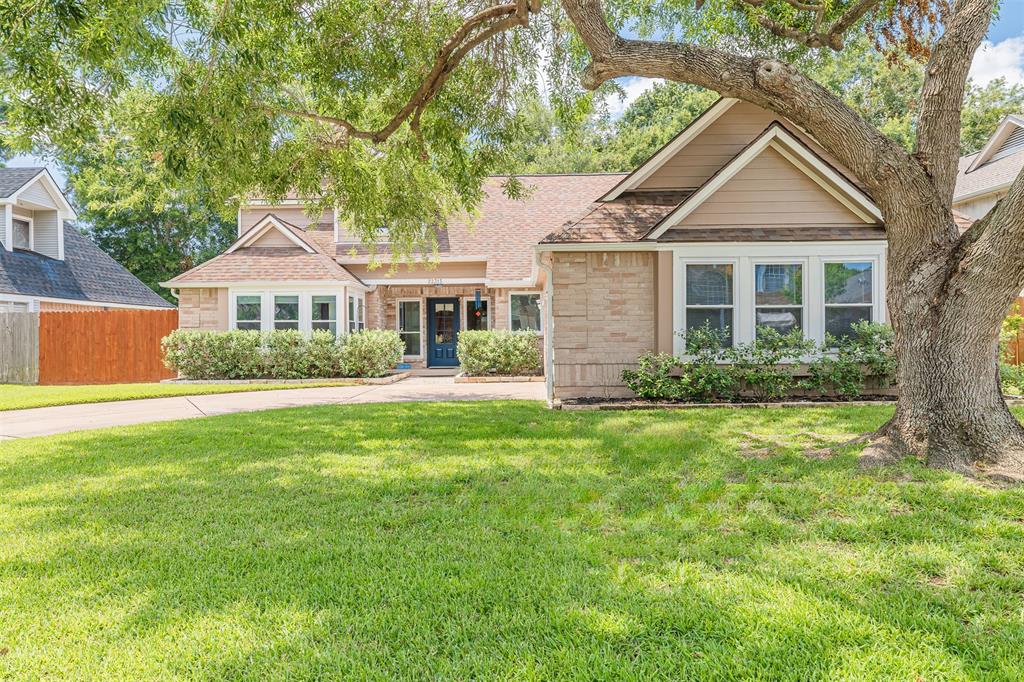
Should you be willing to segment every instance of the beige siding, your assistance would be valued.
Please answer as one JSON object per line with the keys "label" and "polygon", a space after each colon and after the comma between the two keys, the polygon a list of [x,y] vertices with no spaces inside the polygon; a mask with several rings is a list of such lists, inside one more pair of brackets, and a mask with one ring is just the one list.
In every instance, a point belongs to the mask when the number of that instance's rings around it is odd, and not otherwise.
{"label": "beige siding", "polygon": [[478,278],[482,284],[486,276],[486,262],[439,262],[433,268],[421,263],[405,264],[398,264],[393,271],[390,263],[386,261],[371,269],[367,264],[353,264],[343,263],[344,267],[361,280],[379,280],[388,278],[399,280],[407,278],[443,280],[454,278]]}
{"label": "beige siding", "polygon": [[687,226],[751,226],[814,225],[858,225],[864,223],[855,214],[774,149],[766,148],[705,201],[681,223]]}
{"label": "beige siding", "polygon": [[179,290],[178,298],[179,316],[179,328],[184,329],[211,330],[228,330],[228,292],[226,288],[184,288]]}
{"label": "beige siding", "polygon": [[268,230],[250,245],[254,247],[294,247],[296,243],[285,235],[278,229],[273,228]]}
{"label": "beige siding", "polygon": [[553,298],[554,332],[553,336],[554,390],[557,398],[589,396],[620,396],[630,394],[621,381],[621,370],[635,366],[638,355],[657,348],[655,313],[656,305],[655,286],[658,254],[651,252],[589,252],[585,253],[555,253],[553,261]]}
{"label": "beige siding", "polygon": [[[314,221],[301,206],[287,205],[289,206],[243,206],[240,215],[240,234],[247,231],[269,213],[273,214],[286,222],[304,229]],[[317,223],[333,223],[333,212],[325,211],[318,218]]]}
{"label": "beige siding", "polygon": [[[735,104],[718,119],[643,182],[637,189],[646,190],[696,188],[700,186],[779,117],[753,104],[740,102]],[[813,150],[837,168],[843,169],[839,162],[806,136],[798,132],[795,126],[789,125],[789,129],[810,145]]]}
{"label": "beige siding", "polygon": [[967,216],[975,219],[979,219],[983,217],[994,207],[997,202],[1008,194],[1008,190],[998,193],[992,194],[965,202],[958,203],[953,205],[954,209]]}
{"label": "beige siding", "polygon": [[56,209],[58,206],[56,202],[45,188],[41,181],[37,181],[25,188],[19,193],[18,198],[24,201]]}

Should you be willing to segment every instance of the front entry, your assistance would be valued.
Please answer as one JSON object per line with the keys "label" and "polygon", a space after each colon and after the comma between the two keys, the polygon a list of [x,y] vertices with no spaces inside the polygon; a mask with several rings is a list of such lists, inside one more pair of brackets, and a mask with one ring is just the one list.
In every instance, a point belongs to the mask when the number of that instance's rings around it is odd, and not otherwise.
{"label": "front entry", "polygon": [[459,330],[459,315],[458,298],[432,298],[427,300],[428,336],[428,367],[458,366],[456,347]]}

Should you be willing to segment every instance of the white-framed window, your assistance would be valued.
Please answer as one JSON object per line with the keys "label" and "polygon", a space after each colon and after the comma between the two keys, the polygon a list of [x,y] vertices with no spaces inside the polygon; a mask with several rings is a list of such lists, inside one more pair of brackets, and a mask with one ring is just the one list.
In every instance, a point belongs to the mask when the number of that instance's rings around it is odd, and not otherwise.
{"label": "white-framed window", "polygon": [[491,328],[490,312],[490,301],[488,297],[482,297],[478,306],[475,297],[463,297],[461,327],[462,330],[488,330]]}
{"label": "white-framed window", "polygon": [[849,335],[853,324],[863,321],[873,321],[875,300],[875,266],[872,260],[828,260],[823,263],[824,307],[824,327],[825,333],[837,338]]}
{"label": "white-framed window", "polygon": [[26,250],[32,250],[34,246],[33,222],[31,218],[25,217],[15,216],[12,218],[13,236],[13,247]]}
{"label": "white-framed window", "polygon": [[401,299],[396,302],[397,312],[396,320],[397,330],[405,345],[403,353],[404,357],[421,357],[423,353],[422,348],[422,327],[423,323],[422,314],[423,307],[421,299]]}
{"label": "white-framed window", "polygon": [[337,335],[337,296],[333,295],[318,295],[314,294],[311,298],[311,328],[314,330],[323,330],[328,331],[333,335]]}
{"label": "white-framed window", "polygon": [[770,328],[784,335],[797,329],[804,330],[804,309],[805,291],[804,265],[800,262],[767,262],[754,264],[754,321],[755,335],[763,328]]}
{"label": "white-framed window", "polygon": [[258,294],[240,294],[235,297],[235,321],[234,328],[241,330],[249,330],[260,331],[262,328],[262,295]]}
{"label": "white-framed window", "polygon": [[684,332],[706,326],[719,331],[723,334],[725,345],[732,346],[736,337],[735,324],[735,264],[728,262],[686,262],[684,266]]}
{"label": "white-framed window", "polygon": [[349,333],[365,330],[365,297],[349,294],[348,299],[348,327]]}
{"label": "white-framed window", "polygon": [[511,331],[530,330],[541,332],[543,328],[543,317],[541,313],[540,294],[532,292],[511,292],[509,298],[509,327]]}
{"label": "white-framed window", "polygon": [[288,294],[282,295],[278,294],[273,296],[273,328],[277,330],[290,329],[295,330],[299,330],[299,296]]}

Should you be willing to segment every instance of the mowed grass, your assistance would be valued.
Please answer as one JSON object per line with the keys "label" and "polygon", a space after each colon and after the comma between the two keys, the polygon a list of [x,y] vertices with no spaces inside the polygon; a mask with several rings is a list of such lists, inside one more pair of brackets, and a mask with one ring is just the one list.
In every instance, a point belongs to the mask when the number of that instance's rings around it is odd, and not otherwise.
{"label": "mowed grass", "polygon": [[888,470],[861,470],[853,452],[825,459],[819,449],[879,425],[890,413],[887,407],[577,413],[548,411],[533,402],[329,406],[284,410],[0,443],[0,679],[151,680],[499,679],[504,680],[891,680],[1022,679],[1024,653],[1024,490],[992,488],[908,463]]}
{"label": "mowed grass", "polygon": [[173,384],[151,383],[61,386],[52,386],[0,384],[0,411],[50,406],[167,397],[258,391],[353,385],[352,381],[341,380],[314,384]]}

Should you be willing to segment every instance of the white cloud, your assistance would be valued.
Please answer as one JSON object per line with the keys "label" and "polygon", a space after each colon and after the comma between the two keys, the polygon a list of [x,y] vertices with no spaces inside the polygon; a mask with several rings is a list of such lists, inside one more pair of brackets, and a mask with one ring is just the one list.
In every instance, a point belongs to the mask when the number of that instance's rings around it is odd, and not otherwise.
{"label": "white cloud", "polygon": [[997,78],[1003,77],[1011,84],[1024,84],[1024,36],[1019,36],[1006,39],[994,44],[989,41],[984,41],[976,53],[970,74],[975,83],[984,85]]}
{"label": "white cloud", "polygon": [[625,91],[625,96],[621,98],[616,95],[609,95],[607,101],[608,110],[612,118],[619,118],[633,101],[656,84],[664,81],[661,79],[656,79],[637,77],[629,77],[618,80],[618,84]]}

